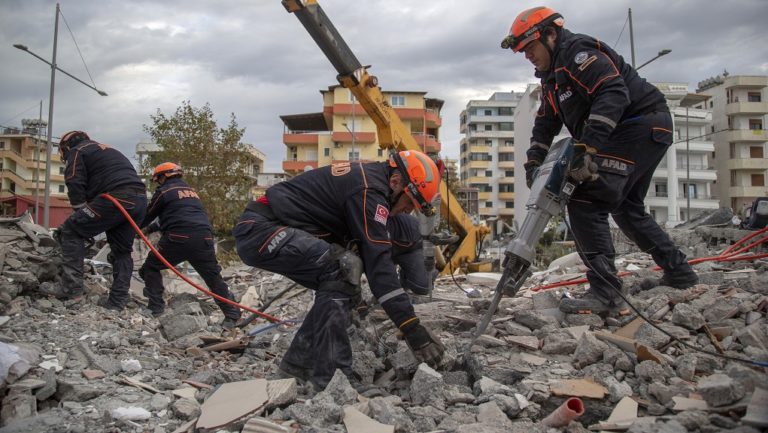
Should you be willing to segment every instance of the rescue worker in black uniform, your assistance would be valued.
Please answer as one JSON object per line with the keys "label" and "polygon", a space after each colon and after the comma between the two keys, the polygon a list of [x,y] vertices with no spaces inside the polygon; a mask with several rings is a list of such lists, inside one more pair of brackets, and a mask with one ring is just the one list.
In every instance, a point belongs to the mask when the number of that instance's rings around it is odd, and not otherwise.
{"label": "rescue worker in black uniform", "polygon": [[[216,258],[212,230],[208,216],[196,191],[182,179],[183,172],[180,166],[170,161],[159,165],[154,169],[152,180],[159,185],[151,199],[146,216],[141,224],[146,234],[159,230],[163,233],[156,248],[172,266],[187,261],[198,273],[212,292],[227,299],[234,300],[233,295],[221,276],[221,268]],[[149,254],[139,272],[145,283],[144,294],[148,299],[148,308],[153,316],[159,316],[164,312],[165,306],[163,295],[164,290],[161,271],[167,267],[153,254]],[[241,315],[239,308],[216,299],[216,303],[224,314],[225,318],[221,325],[225,328],[234,328]]]}
{"label": "rescue worker in black uniform", "polygon": [[565,312],[616,312],[626,307],[619,295],[622,285],[616,274],[615,253],[610,234],[608,220],[609,213],[625,235],[651,256],[664,272],[660,284],[684,289],[698,283],[698,277],[687,262],[685,256],[645,210],[644,200],[655,169],[672,143],[672,119],[663,94],[644,79],[611,48],[590,36],[572,33],[563,27],[563,16],[548,7],[537,7],[522,11],[512,24],[509,34],[502,42],[502,47],[525,53],[525,57],[536,67],[536,77],[541,79],[541,103],[535,121],[525,167],[529,188],[537,168],[544,161],[553,140],[564,124],[576,142],[571,177],[580,183],[568,205],[569,218],[582,260],[589,269],[587,275],[591,288],[583,299],[563,299],[559,308]]}
{"label": "rescue worker in black uniform", "polygon": [[131,225],[113,203],[100,195],[105,192],[117,199],[136,222],[144,218],[147,202],[146,189],[130,161],[116,149],[92,140],[83,131],[70,131],[62,137],[59,146],[60,158],[66,163],[64,174],[70,203],[75,211],[58,229],[63,258],[59,283],[46,282],[41,285],[41,291],[63,299],[79,298],[83,293],[83,264],[85,256],[85,240],[104,232],[111,249],[109,260],[113,268],[113,282],[108,296],[101,300],[99,304],[108,309],[121,311],[129,300],[130,281],[133,270],[132,250],[135,232]]}
{"label": "rescue worker in black uniform", "polygon": [[[279,365],[282,371],[298,378],[310,380],[318,389],[324,389],[338,368],[353,380],[352,353],[347,328],[351,322],[350,311],[360,301],[360,276],[364,269],[373,294],[389,317],[402,333],[406,342],[419,361],[437,365],[444,351],[443,343],[419,322],[409,298],[401,286],[391,256],[391,244],[387,231],[387,221],[392,216],[418,208],[425,213],[435,212],[430,205],[438,193],[440,176],[434,163],[427,155],[413,150],[391,154],[390,162],[356,163],[338,163],[306,172],[292,179],[270,187],[264,196],[250,203],[233,231],[239,256],[246,264],[284,275],[296,282],[315,291],[315,301]],[[354,253],[343,248],[349,242],[355,243],[363,262]]]}

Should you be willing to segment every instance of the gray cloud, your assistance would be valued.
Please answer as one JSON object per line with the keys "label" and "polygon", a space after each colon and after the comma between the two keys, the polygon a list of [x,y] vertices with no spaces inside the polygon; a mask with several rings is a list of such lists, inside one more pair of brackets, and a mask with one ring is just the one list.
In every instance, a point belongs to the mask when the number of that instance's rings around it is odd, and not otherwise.
{"label": "gray cloud", "polygon": [[[282,128],[278,115],[320,111],[322,102],[318,91],[336,83],[334,70],[296,19],[286,12],[278,0],[168,1],[63,0],[62,10],[98,87],[111,94],[103,98],[61,74],[57,75],[54,134],[73,128],[83,129],[132,156],[136,142],[144,137],[142,127],[158,109],[170,115],[185,99],[200,107],[208,101],[223,126],[232,112],[246,130],[245,140],[268,154],[267,169],[278,170],[285,153],[281,140]],[[385,90],[427,90],[428,96],[444,100],[442,138],[445,155],[458,156],[458,118],[468,98],[485,99],[494,91],[521,90],[534,79],[532,67],[522,58],[498,47],[518,11],[539,4],[530,0],[514,2],[448,0],[430,3],[401,0],[374,0],[352,4],[339,0],[320,1],[322,6],[363,64],[369,64]],[[768,7],[764,0],[705,1],[681,0],[614,1],[555,1],[548,4],[562,13],[570,30],[595,36],[612,46],[617,40],[632,6],[637,64],[650,59],[662,48],[673,49],[671,54],[645,67],[642,74],[652,81],[688,82],[693,91],[698,81],[726,70],[733,74],[768,74],[768,36],[763,23]],[[37,101],[43,99],[46,118],[50,70],[41,62],[11,47],[20,42],[47,59],[51,54],[55,3],[48,0],[4,0],[0,5],[0,95],[0,122],[17,126],[22,118],[37,116]],[[60,25],[58,66],[89,81],[66,26]],[[629,60],[629,32],[626,28],[614,47]]]}

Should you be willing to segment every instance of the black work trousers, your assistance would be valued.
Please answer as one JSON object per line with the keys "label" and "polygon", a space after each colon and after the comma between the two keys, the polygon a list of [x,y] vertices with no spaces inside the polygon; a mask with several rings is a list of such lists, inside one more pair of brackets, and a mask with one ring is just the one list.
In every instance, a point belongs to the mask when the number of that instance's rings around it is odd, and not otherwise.
{"label": "black work trousers", "polygon": [[[185,261],[189,262],[205,282],[211,292],[230,300],[234,300],[234,296],[221,276],[221,268],[216,258],[213,237],[210,231],[203,231],[194,233],[176,233],[164,232],[157,246],[159,252],[173,266]],[[167,267],[151,252],[138,272],[145,282],[144,294],[148,299],[148,306],[151,311],[158,314],[164,311],[165,303],[163,296],[164,290],[161,271]],[[216,303],[227,318],[239,319],[241,313],[237,307],[216,299]]]}
{"label": "black work trousers", "polygon": [[348,291],[343,290],[347,285],[338,262],[334,259],[331,244],[302,230],[286,226],[270,218],[251,211],[246,211],[233,231],[239,256],[246,264],[283,275],[300,284],[315,291],[315,300],[284,357],[282,362],[290,364],[293,368],[311,372],[311,381],[323,390],[333,376],[336,369],[340,369],[348,376],[352,376],[352,351],[347,329],[351,323],[351,312],[353,297]]}
{"label": "black work trousers", "polygon": [[[133,261],[131,255],[135,233],[134,229],[112,202],[98,195],[97,197],[70,215],[60,228],[60,240],[62,249],[63,261],[60,275],[63,290],[71,295],[83,293],[83,264],[86,252],[85,240],[105,232],[112,253],[113,281],[109,296],[109,303],[122,309],[129,300],[130,281],[133,270]],[[126,210],[134,221],[141,222],[146,214],[147,199],[145,193],[112,193]]]}
{"label": "black work trousers", "polygon": [[597,181],[582,184],[577,188],[568,205],[569,218],[574,236],[579,245],[581,258],[589,269],[587,275],[592,293],[606,302],[618,300],[622,285],[621,280],[616,276],[615,251],[609,230],[608,215],[612,216],[622,232],[640,248],[651,255],[656,263],[667,272],[678,272],[690,270],[685,256],[674,244],[667,234],[645,210],[644,198],[649,188],[653,174],[672,142],[672,121],[669,112],[655,112],[623,122],[614,131],[605,147],[598,149],[597,161],[600,177]]}

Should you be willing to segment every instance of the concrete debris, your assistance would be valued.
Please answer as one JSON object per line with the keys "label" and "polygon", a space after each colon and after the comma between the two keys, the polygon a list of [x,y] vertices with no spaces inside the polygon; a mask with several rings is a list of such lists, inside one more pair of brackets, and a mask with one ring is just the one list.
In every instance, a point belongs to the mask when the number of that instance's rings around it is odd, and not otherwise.
{"label": "concrete debris", "polygon": [[[539,290],[539,286],[581,277],[584,270],[576,254],[565,255],[527,281],[516,298],[503,298],[495,317],[466,360],[463,354],[475,325],[488,306],[499,274],[487,273],[437,279],[431,303],[425,298],[415,307],[420,318],[447,345],[446,361],[437,368],[418,363],[379,307],[348,329],[354,356],[351,378],[339,371],[322,393],[296,378],[284,378],[276,368],[297,327],[252,322],[250,337],[241,330],[224,331],[220,325],[223,317],[213,301],[170,274],[165,275],[167,309],[158,319],[141,313],[146,302],[136,273],[127,310],[117,313],[95,306],[99,295],[106,293],[112,277],[102,239],[97,239],[86,262],[85,300],[74,304],[39,294],[40,283],[55,281],[59,259],[57,246],[46,230],[23,219],[0,219],[0,432],[149,432],[159,433],[203,431],[242,432],[421,432],[536,432],[545,418],[572,398],[583,398],[583,415],[562,427],[563,431],[695,432],[734,431],[746,433],[768,428],[765,408],[768,397],[768,376],[753,363],[768,362],[768,261],[710,261],[694,265],[701,283],[687,290],[641,283],[658,278],[651,257],[626,244],[618,246],[617,268],[631,273],[623,282],[633,304],[652,324],[635,315],[616,317],[560,313],[557,305],[566,292],[577,297],[586,289],[581,285]],[[279,318],[302,319],[312,302],[312,292],[286,278],[235,263],[222,272],[236,298]],[[671,237],[691,257],[718,256],[750,232],[714,225],[723,215],[690,222],[696,229],[670,229]],[[136,243],[134,258],[137,270],[148,250]],[[722,359],[719,353],[745,362]]]}

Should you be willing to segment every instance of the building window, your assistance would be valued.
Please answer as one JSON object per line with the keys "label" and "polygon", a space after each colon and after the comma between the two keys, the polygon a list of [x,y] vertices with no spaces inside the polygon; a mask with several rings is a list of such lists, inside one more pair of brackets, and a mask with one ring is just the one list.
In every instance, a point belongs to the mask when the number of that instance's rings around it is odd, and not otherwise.
{"label": "building window", "polygon": [[490,170],[486,170],[485,173],[485,177],[491,177],[493,176],[493,172]]}
{"label": "building window", "polygon": [[401,95],[394,95],[392,96],[391,97],[391,105],[394,106],[405,106],[405,96]]}
{"label": "building window", "polygon": [[511,107],[499,107],[498,110],[499,115],[502,116],[510,116],[513,114],[512,109]]}
{"label": "building window", "polygon": [[377,152],[378,157],[383,157],[383,149],[379,148]]}
{"label": "building window", "polygon": [[514,175],[514,170],[505,170],[505,177],[513,177]]}
{"label": "building window", "polygon": [[760,159],[764,158],[763,146],[750,146],[750,158],[758,158]]}
{"label": "building window", "polygon": [[667,197],[667,185],[668,184],[665,183],[661,184],[657,184],[655,185],[655,189],[656,197]]}
{"label": "building window", "polygon": [[502,193],[513,193],[514,191],[514,185],[512,184],[503,184],[499,185],[499,192]]}
{"label": "building window", "polygon": [[491,201],[486,201],[485,203],[485,207],[488,208],[492,208],[493,206],[493,202]]}
{"label": "building window", "polygon": [[510,161],[514,161],[514,153],[508,152],[498,153],[500,163],[501,162],[504,161],[508,162]]}
{"label": "building window", "polygon": [[356,161],[360,159],[360,155],[359,150],[356,149],[354,152],[351,151],[347,153],[350,161]]}
{"label": "building window", "polygon": [[762,119],[749,119],[749,129],[752,130],[762,130],[763,126]]}
{"label": "building window", "polygon": [[514,139],[510,139],[512,140],[505,140],[505,146],[513,146],[514,144]]}
{"label": "building window", "polygon": [[511,122],[503,122],[499,123],[499,130],[504,131],[513,131],[514,129],[514,124]]}
{"label": "building window", "polygon": [[65,191],[65,186],[63,185],[58,185],[58,192],[60,193],[64,193]]}
{"label": "building window", "polygon": [[60,166],[58,170],[59,171],[59,175],[64,175],[65,166],[64,168],[64,166]]}
{"label": "building window", "polygon": [[485,145],[488,146],[492,146],[492,140],[485,140]]}
{"label": "building window", "polygon": [[513,209],[514,207],[514,202],[510,201],[506,201],[505,204],[505,208],[509,209]]}
{"label": "building window", "polygon": [[484,115],[487,116],[492,116],[492,110],[484,110]]}
{"label": "building window", "polygon": [[711,99],[709,102],[709,108],[713,108],[713,102]]}
{"label": "building window", "polygon": [[5,145],[6,145],[5,141],[0,141],[0,149],[5,149]]}
{"label": "building window", "polygon": [[751,186],[756,187],[761,187],[765,186],[765,182],[764,175],[762,174],[752,174],[751,177]]}
{"label": "building window", "polygon": [[761,93],[759,92],[748,92],[748,102],[761,102]]}
{"label": "building window", "polygon": [[486,124],[488,125],[484,125],[484,130],[487,131],[492,131],[494,126]]}
{"label": "building window", "polygon": [[324,155],[325,157],[329,157],[330,155],[330,148],[324,148]]}
{"label": "building window", "polygon": [[696,199],[697,197],[697,186],[698,185],[694,184],[683,183],[683,197],[686,198],[690,197],[691,198]]}

